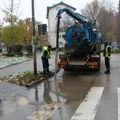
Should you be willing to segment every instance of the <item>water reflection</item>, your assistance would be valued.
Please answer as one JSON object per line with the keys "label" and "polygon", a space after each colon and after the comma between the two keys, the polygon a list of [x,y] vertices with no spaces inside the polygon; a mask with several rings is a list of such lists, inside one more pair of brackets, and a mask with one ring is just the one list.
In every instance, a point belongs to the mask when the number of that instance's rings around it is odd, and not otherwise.
{"label": "water reflection", "polygon": [[85,77],[77,75],[73,76],[75,74],[71,75],[69,73],[69,77],[68,75],[64,75],[62,81],[60,81],[58,82],[58,86],[60,90],[61,95],[63,95],[66,99],[66,103],[68,104],[70,103],[79,101],[79,102],[83,100],[88,92],[91,86],[91,81],[93,80],[87,80],[91,77],[89,76],[85,76]]}
{"label": "water reflection", "polygon": [[39,101],[38,90],[37,85],[35,88],[35,101]]}
{"label": "water reflection", "polygon": [[1,102],[0,103],[0,116],[3,116],[4,112],[3,114],[3,106]]}
{"label": "water reflection", "polygon": [[[36,90],[34,91],[35,97],[35,101],[34,105],[35,105],[36,116],[38,116],[40,115],[36,112],[39,112],[40,108],[39,95],[38,87],[36,85],[34,89]],[[39,115],[37,115],[37,114],[38,114]],[[38,117],[38,118],[39,118],[40,117]]]}
{"label": "water reflection", "polygon": [[49,82],[48,80],[44,82],[44,91],[43,96],[45,103],[45,108],[48,109],[53,109],[54,107],[53,108],[53,103],[52,98],[50,94],[50,80]]}

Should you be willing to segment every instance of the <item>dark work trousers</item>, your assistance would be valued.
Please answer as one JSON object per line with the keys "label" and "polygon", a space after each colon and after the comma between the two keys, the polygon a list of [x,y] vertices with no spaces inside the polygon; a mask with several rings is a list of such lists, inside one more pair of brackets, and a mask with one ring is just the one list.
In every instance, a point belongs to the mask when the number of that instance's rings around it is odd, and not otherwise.
{"label": "dark work trousers", "polygon": [[110,58],[106,57],[105,58],[105,64],[107,71],[110,71]]}
{"label": "dark work trousers", "polygon": [[49,63],[48,58],[44,57],[41,57],[43,66],[43,70],[44,74],[49,73]]}

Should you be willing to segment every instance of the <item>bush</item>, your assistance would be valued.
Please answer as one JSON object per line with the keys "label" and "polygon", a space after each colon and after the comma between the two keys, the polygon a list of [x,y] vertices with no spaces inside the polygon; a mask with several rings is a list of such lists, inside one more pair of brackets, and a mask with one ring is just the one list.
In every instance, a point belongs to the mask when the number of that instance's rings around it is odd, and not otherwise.
{"label": "bush", "polygon": [[7,44],[6,49],[8,53],[8,54],[13,52],[14,50],[14,45],[8,45]]}
{"label": "bush", "polygon": [[18,55],[18,56],[22,55],[22,48],[23,48],[21,44],[17,44],[15,45],[7,45],[6,48],[8,53],[5,55],[10,56]]}
{"label": "bush", "polygon": [[29,56],[33,55],[32,54],[32,45],[31,44],[26,46],[26,50]]}
{"label": "bush", "polygon": [[120,49],[114,49],[113,48],[112,53],[120,53]]}
{"label": "bush", "polygon": [[9,53],[5,53],[4,55],[10,57],[15,56],[15,53],[13,52]]}
{"label": "bush", "polygon": [[2,49],[0,49],[0,53],[2,53]]}
{"label": "bush", "polygon": [[23,46],[19,44],[15,45],[15,52],[18,56],[22,55],[22,50]]}

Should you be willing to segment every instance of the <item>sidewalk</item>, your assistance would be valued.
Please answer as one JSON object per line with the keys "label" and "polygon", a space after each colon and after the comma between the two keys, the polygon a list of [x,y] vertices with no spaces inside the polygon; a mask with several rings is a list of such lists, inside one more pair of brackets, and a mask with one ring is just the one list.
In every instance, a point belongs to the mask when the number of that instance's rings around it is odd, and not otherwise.
{"label": "sidewalk", "polygon": [[[64,99],[61,97],[58,102],[58,100],[55,94],[49,91],[47,85],[46,87],[45,86],[46,81],[39,84],[32,88],[28,88],[19,86],[12,84],[1,82],[0,83],[0,120],[36,120],[38,119],[43,120],[50,117],[63,103]],[[1,69],[0,70],[0,78],[13,74],[19,72],[29,71],[33,71],[33,60],[22,63],[5,68]],[[49,105],[50,104],[46,104],[44,96],[45,94],[48,95],[52,96],[53,99],[51,106],[52,104],[51,109]],[[56,56],[52,55],[50,61],[50,71],[53,71],[55,66],[55,57]],[[42,71],[42,62],[39,54],[37,57],[37,66],[38,70],[36,71]],[[50,81],[51,85],[55,85],[55,81],[50,79]],[[57,92],[57,90],[55,89],[56,91],[54,92]],[[48,93],[45,92],[48,91]]]}
{"label": "sidewalk", "polygon": [[[21,72],[29,71],[33,71],[34,70],[33,65],[33,58],[32,60],[24,62],[20,64],[13,65],[5,68],[0,69],[0,78],[5,77],[9,75]],[[37,55],[37,71],[43,71],[42,67],[42,63],[40,55]],[[50,65],[50,70],[53,71],[55,66],[55,57],[56,56],[52,55],[50,61],[49,59],[50,63],[49,61]]]}
{"label": "sidewalk", "polygon": [[[32,60],[24,62],[20,64],[18,64],[11,66],[1,69],[0,70],[0,78],[5,77],[9,75],[10,75],[21,72],[29,71],[33,71],[33,58]],[[3,101],[8,99],[13,96],[17,93],[21,91],[26,91],[26,88],[19,86],[7,83],[4,83],[0,81],[0,99]],[[37,71],[43,71],[42,67],[42,63],[40,55],[37,55]],[[49,64],[50,62],[50,71],[54,71],[55,65],[55,57],[56,56],[52,55]]]}

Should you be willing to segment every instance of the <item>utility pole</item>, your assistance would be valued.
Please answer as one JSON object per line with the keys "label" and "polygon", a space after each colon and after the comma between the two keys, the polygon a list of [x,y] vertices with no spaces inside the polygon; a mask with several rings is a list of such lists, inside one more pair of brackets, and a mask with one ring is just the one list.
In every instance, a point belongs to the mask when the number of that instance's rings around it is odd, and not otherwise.
{"label": "utility pole", "polygon": [[37,67],[36,54],[36,50],[35,37],[35,23],[34,10],[34,0],[32,0],[32,41],[33,55],[33,62],[34,70],[34,74],[37,74]]}
{"label": "utility pole", "polygon": [[43,46],[43,42],[42,37],[43,39],[42,34],[43,36],[42,29],[42,23],[41,21],[41,25],[40,38],[40,46],[42,47]]}

